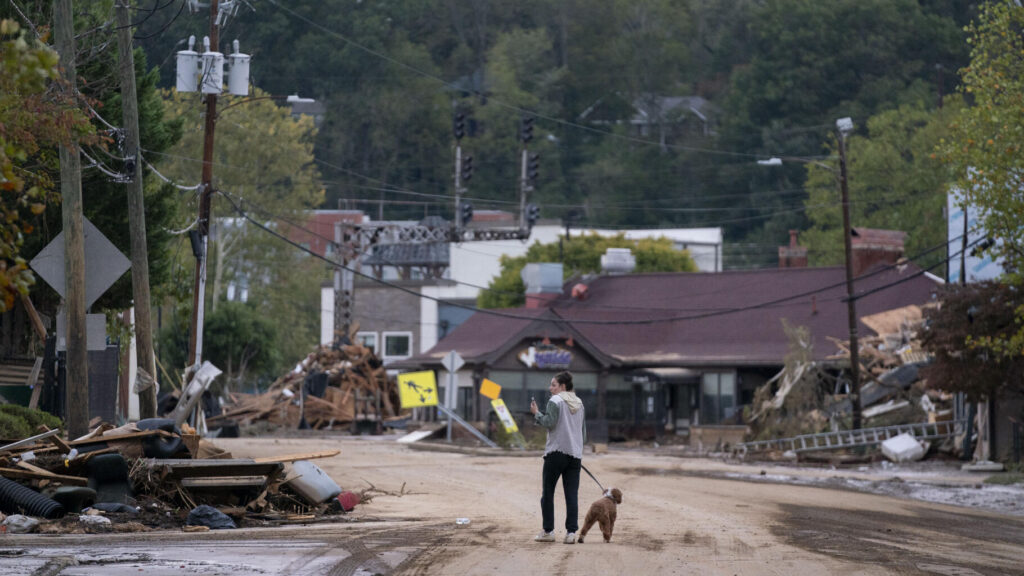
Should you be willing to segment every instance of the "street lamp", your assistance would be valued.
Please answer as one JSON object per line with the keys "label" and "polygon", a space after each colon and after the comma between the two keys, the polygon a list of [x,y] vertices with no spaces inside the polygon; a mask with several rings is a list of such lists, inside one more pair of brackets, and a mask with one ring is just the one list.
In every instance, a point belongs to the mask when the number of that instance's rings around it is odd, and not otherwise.
{"label": "street lamp", "polygon": [[[860,429],[862,424],[862,405],[860,395],[859,353],[857,319],[853,281],[852,242],[852,233],[850,221],[846,150],[846,139],[853,130],[854,126],[851,118],[845,117],[836,121],[839,145],[840,169],[837,175],[835,169],[821,162],[799,157],[785,157],[786,160],[816,165],[832,172],[839,180],[842,206],[847,297],[850,344],[852,413],[853,417],[852,429]],[[757,160],[758,164],[764,166],[782,166],[783,158],[773,157],[765,160]]]}

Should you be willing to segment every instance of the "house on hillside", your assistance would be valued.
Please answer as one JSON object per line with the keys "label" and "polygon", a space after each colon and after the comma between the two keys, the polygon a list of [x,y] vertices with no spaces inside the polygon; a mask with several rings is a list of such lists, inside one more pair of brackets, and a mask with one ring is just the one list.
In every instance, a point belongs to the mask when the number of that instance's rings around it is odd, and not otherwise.
{"label": "house on hillside", "polygon": [[579,120],[600,125],[629,124],[631,136],[646,139],[656,138],[662,146],[683,142],[697,142],[717,134],[719,111],[716,106],[701,96],[666,96],[654,94],[644,94],[629,101],[618,94],[610,94],[595,102],[579,115]]}
{"label": "house on hillside", "polygon": [[[684,435],[696,428],[741,423],[741,407],[752,401],[754,390],[780,371],[789,346],[782,322],[811,329],[814,359],[824,362],[837,350],[828,338],[845,339],[849,336],[844,267],[783,267],[777,269],[707,273],[671,273],[604,275],[552,287],[529,285],[527,307],[475,314],[429,351],[398,364],[407,368],[442,370],[440,360],[453,349],[467,361],[458,375],[462,416],[475,420],[485,419],[489,407],[476,391],[484,377],[503,385],[502,396],[514,414],[527,410],[531,396],[546,399],[549,380],[563,368],[574,371],[577,392],[583,399],[598,432],[606,426],[611,437],[643,437],[671,433]],[[863,258],[877,255],[878,244],[854,252],[860,272],[854,288],[865,296],[856,302],[859,317],[911,305],[930,303],[941,281],[906,263],[896,264],[896,259],[868,266]],[[902,255],[902,236],[887,237],[898,241],[890,255]],[[784,266],[800,262],[786,246]],[[860,334],[871,333],[861,322]]]}

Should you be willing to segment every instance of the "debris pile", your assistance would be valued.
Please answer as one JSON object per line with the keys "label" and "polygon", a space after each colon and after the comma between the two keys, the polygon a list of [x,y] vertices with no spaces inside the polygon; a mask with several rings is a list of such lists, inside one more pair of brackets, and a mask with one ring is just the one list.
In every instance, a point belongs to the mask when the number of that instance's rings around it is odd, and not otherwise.
{"label": "debris pile", "polygon": [[[788,326],[784,327],[791,344],[783,370],[755,391],[753,402],[745,415],[751,432],[742,450],[774,450],[783,445],[781,441],[812,435],[823,435],[852,429],[852,407],[848,374],[835,374],[834,365],[850,365],[850,342],[829,338],[840,350],[822,362],[814,362],[810,335],[806,328]],[[922,309],[917,306],[908,306],[860,318],[878,335],[859,338],[858,345],[862,430],[922,423],[948,423],[953,419],[952,396],[929,388],[920,375],[920,368],[932,361],[922,348],[918,335],[923,326]],[[838,437],[836,441],[826,438],[808,438],[798,444],[810,450],[841,450],[857,443],[865,446],[868,442]],[[956,443],[946,427],[932,435],[940,438],[939,449],[952,451]]]}
{"label": "debris pile", "polygon": [[40,426],[39,433],[14,442],[0,441],[0,532],[82,533],[140,531],[163,528],[181,528],[189,531],[313,521],[351,511],[356,504],[369,500],[368,491],[346,492],[310,460],[336,456],[338,450],[260,458],[236,458],[199,436],[187,424],[178,428],[171,419],[149,419],[117,428],[104,423],[77,440],[62,440],[60,430]]}
{"label": "debris pile", "polygon": [[327,429],[362,422],[372,422],[379,426],[402,419],[397,384],[388,378],[380,360],[371,349],[358,345],[345,345],[338,348],[320,346],[292,371],[280,377],[262,394],[230,393],[231,402],[222,415],[209,419],[208,423],[213,426],[224,420],[232,420],[243,426],[262,421],[275,426],[298,428],[303,421],[312,429]]}

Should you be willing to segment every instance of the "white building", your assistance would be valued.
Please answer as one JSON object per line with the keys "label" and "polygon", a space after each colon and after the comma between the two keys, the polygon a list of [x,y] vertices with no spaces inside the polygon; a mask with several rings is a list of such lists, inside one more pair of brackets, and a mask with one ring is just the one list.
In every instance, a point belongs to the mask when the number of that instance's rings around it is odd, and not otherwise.
{"label": "white building", "polygon": [[[416,288],[424,297],[420,299],[418,326],[412,328],[396,326],[392,329],[412,333],[410,355],[427,351],[472,313],[466,306],[473,306],[481,289],[489,285],[501,272],[500,257],[505,256],[515,257],[525,255],[531,245],[538,242],[544,244],[557,242],[565,233],[565,229],[556,224],[539,223],[533,227],[529,241],[504,240],[468,242],[450,245],[448,267],[443,277],[447,282],[425,282]],[[613,236],[622,233],[629,239],[668,237],[679,250],[689,250],[700,272],[720,272],[722,268],[722,247],[723,237],[721,228],[622,230],[590,229],[570,229],[572,238],[594,234]],[[323,286],[321,301],[321,343],[326,344],[333,339],[334,301],[333,287]],[[384,344],[385,332],[382,327],[379,334],[361,331],[359,336],[367,341]],[[385,270],[384,278],[389,281],[399,278],[397,272]]]}

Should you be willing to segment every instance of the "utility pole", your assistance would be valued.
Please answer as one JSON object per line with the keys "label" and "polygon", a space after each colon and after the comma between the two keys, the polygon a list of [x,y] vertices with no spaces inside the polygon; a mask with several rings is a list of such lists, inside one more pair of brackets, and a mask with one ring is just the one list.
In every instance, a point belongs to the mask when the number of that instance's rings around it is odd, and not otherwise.
{"label": "utility pole", "polygon": [[[76,438],[88,432],[89,412],[89,392],[86,330],[84,229],[81,186],[81,162],[77,145],[72,142],[69,146],[61,145],[59,149],[63,231],[65,235],[65,284],[67,324],[66,349],[67,358],[66,381],[66,419],[69,438]],[[55,38],[66,87],[70,92],[69,102],[77,102],[77,81],[73,21],[72,0],[54,0]]]}
{"label": "utility pole", "polygon": [[[217,93],[206,93],[206,113],[205,117],[203,159],[198,220],[197,226],[200,243],[194,278],[193,311],[190,329],[189,367],[200,365],[202,358],[202,338],[204,314],[209,225],[211,216],[213,152],[216,115]],[[219,44],[218,27],[218,0],[210,0],[210,27],[209,38],[211,51],[217,52]]]}
{"label": "utility pole", "polygon": [[[131,244],[132,285],[134,304],[134,329],[138,367],[146,372],[155,383],[156,371],[152,334],[147,242],[139,136],[137,101],[132,39],[133,31],[130,20],[128,0],[117,0],[116,13],[118,32],[119,60],[123,112],[125,171],[128,179],[127,190]],[[156,383],[139,390],[140,418],[156,418]]]}
{"label": "utility pole", "polygon": [[841,196],[843,220],[846,278],[850,345],[851,377],[851,389],[853,417],[852,429],[860,429],[862,425],[862,406],[860,394],[859,356],[858,335],[858,321],[854,296],[852,252],[852,236],[851,232],[845,137],[853,130],[853,124],[851,118],[841,118],[836,122],[839,139]]}

